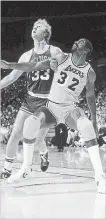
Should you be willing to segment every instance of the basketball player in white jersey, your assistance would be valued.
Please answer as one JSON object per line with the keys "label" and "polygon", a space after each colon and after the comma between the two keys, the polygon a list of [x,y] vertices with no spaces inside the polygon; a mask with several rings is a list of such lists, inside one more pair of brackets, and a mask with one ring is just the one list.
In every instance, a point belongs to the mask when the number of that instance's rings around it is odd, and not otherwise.
{"label": "basketball player in white jersey", "polygon": [[[23,134],[24,138],[32,141],[35,137],[34,131],[43,126],[48,127],[48,131],[51,123],[51,127],[52,126],[62,122],[67,124],[71,128],[75,129],[79,131],[83,137],[86,144],[91,161],[94,168],[95,174],[95,180],[97,184],[98,188],[98,192],[105,193],[105,180],[101,161],[99,152],[99,148],[97,140],[98,136],[98,132],[96,120],[96,110],[95,97],[94,86],[96,77],[95,73],[89,63],[86,62],[87,55],[88,55],[93,51],[92,45],[87,39],[81,39],[74,43],[72,49],[72,53],[67,56],[60,52],[59,57],[61,61],[59,62],[56,56],[58,63],[58,67],[55,73],[51,88],[50,93],[48,97],[48,102],[47,107],[41,107],[39,111],[39,116],[38,118],[31,116],[25,121],[24,126]],[[78,99],[84,87],[86,87],[86,96],[89,108],[91,112],[92,122],[87,118],[81,108],[76,107],[76,103],[78,103]],[[13,181],[19,177],[23,170],[25,170],[25,164],[24,168],[20,170],[18,174],[13,177]],[[40,135],[39,144],[44,140]],[[14,68],[19,67],[15,65]],[[55,118],[55,123],[53,122]],[[31,127],[29,131],[29,126]],[[26,144],[24,140],[24,144]],[[51,66],[52,68],[52,61]]]}
{"label": "basketball player in white jersey", "polygon": [[[19,111],[14,124],[12,132],[7,145],[6,151],[6,155],[5,160],[4,169],[1,175],[1,178],[8,178],[11,174],[13,163],[15,157],[16,151],[19,141],[20,139],[21,141],[22,135],[23,125],[26,118],[27,118],[39,109],[39,107],[45,105],[47,101],[47,97],[49,93],[54,73],[49,67],[46,71],[32,71],[32,68],[28,69],[27,73],[26,74],[28,81],[28,93],[26,98]],[[25,52],[19,59],[19,63],[24,62],[33,62],[33,58],[34,59],[34,63],[47,59],[53,55],[54,55],[58,54],[58,50],[60,53],[60,49],[56,47],[49,45],[49,40],[51,36],[51,27],[47,22],[45,19],[39,19],[39,20],[35,22],[32,31],[31,35],[34,42],[34,48],[29,51]],[[1,80],[0,85],[0,89],[2,89],[8,86],[14,82],[23,74],[23,70],[21,71],[17,70],[13,70],[10,74]],[[47,158],[47,153],[46,147],[44,142],[43,147],[43,152],[41,149],[41,167],[42,171],[46,170],[45,162],[47,166],[49,163],[47,159],[45,160],[45,154]],[[32,157],[34,147],[32,145],[29,150],[29,160],[30,158],[30,153]],[[44,132],[45,131],[40,130],[42,137]],[[26,150],[26,148],[23,149]],[[31,160],[32,163],[32,158]]]}
{"label": "basketball player in white jersey", "polygon": [[[89,63],[85,62],[87,57],[93,50],[92,44],[88,40],[84,39],[81,39],[74,43],[72,49],[72,53],[67,56],[61,52],[56,58],[58,62],[58,67],[55,73],[54,77],[49,96],[48,97],[48,102],[47,107],[41,107],[39,111],[39,117],[31,116],[25,121],[24,126],[23,134],[24,138],[24,145],[25,143],[25,139],[34,142],[35,137],[35,133],[34,131],[43,126],[49,129],[49,127],[55,125],[60,122],[65,123],[71,128],[75,129],[79,131],[83,137],[86,144],[91,161],[94,168],[95,174],[95,180],[97,184],[98,188],[98,192],[105,193],[105,180],[101,161],[99,152],[99,148],[97,140],[98,136],[98,132],[96,120],[96,110],[95,97],[94,86],[96,77],[95,73]],[[75,106],[75,104],[78,103],[78,99],[84,87],[86,87],[86,96],[88,104],[91,114],[92,118],[92,122],[86,117],[82,109]],[[25,169],[25,164],[27,169],[28,168],[25,161],[24,159],[24,164],[21,169],[16,176],[10,177],[12,181],[17,180],[22,174]],[[31,67],[31,63],[27,64],[23,63],[22,65],[11,65],[11,67],[16,68],[26,68]],[[44,136],[40,136],[38,143],[41,144],[43,140]],[[32,65],[32,69],[33,68],[37,69],[37,65]],[[45,65],[46,69],[48,64],[46,60]],[[51,69],[53,63],[51,60]],[[38,67],[41,66],[39,62]],[[29,130],[29,126],[31,127]],[[43,64],[44,67],[44,61]]]}
{"label": "basketball player in white jersey", "polygon": [[[68,126],[72,128],[72,122],[74,119],[73,128],[78,129],[82,135],[86,143],[88,150],[95,172],[95,179],[98,184],[98,191],[104,193],[105,189],[104,180],[104,176],[101,162],[100,158],[98,145],[97,140],[98,134],[96,120],[96,108],[94,92],[95,74],[93,70],[89,64],[85,61],[87,56],[92,49],[92,46],[90,42],[84,39],[81,39],[72,46],[73,53],[71,54],[64,61],[63,55],[61,56],[64,62],[59,65],[54,78],[51,89],[48,99],[49,99],[48,110],[44,107],[39,110],[44,113],[39,115],[40,126],[41,125],[52,123],[52,117],[55,116],[58,123],[62,122],[66,122]],[[91,112],[93,125],[86,117],[81,109],[74,106],[78,102],[78,98],[80,94],[86,85],[86,95],[88,104]],[[27,128],[31,121],[32,124],[33,118],[27,119],[25,123],[24,133],[24,137],[30,138],[30,132],[28,136]],[[34,121],[38,126],[38,121]],[[45,120],[43,119],[45,114]],[[41,118],[42,115],[43,121]],[[31,136],[32,138],[32,131]],[[95,128],[95,133],[94,131]]]}

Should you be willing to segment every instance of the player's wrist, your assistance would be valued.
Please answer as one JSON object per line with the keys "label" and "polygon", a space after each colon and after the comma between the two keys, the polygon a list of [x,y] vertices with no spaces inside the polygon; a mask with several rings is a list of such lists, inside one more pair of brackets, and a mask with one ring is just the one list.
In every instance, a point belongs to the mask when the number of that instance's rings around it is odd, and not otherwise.
{"label": "player's wrist", "polygon": [[96,113],[92,113],[94,114],[91,114],[91,118],[93,122],[94,122],[98,121],[96,119]]}
{"label": "player's wrist", "polygon": [[14,68],[14,64],[9,62],[6,64],[8,65],[8,69],[10,69]]}

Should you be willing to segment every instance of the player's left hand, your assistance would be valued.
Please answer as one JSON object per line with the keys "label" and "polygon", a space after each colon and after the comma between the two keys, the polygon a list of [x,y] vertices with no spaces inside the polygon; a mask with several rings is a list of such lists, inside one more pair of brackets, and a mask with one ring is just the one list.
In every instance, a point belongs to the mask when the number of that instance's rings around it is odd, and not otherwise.
{"label": "player's left hand", "polygon": [[55,58],[51,58],[50,61],[50,68],[54,71],[57,69],[58,65],[58,63],[56,59]]}
{"label": "player's left hand", "polygon": [[4,69],[9,69],[9,63],[3,60],[1,60],[1,68]]}

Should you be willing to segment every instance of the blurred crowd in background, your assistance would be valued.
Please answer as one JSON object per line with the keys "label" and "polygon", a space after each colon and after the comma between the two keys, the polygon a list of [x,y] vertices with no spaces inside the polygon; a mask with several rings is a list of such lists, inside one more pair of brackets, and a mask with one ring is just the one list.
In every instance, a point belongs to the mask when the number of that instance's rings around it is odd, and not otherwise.
{"label": "blurred crowd in background", "polygon": [[[17,81],[8,87],[2,90],[1,95],[1,137],[0,141],[5,144],[6,144],[9,138],[17,113],[24,99],[27,92],[27,81],[26,76],[24,73]],[[72,147],[77,146],[85,146],[85,144],[82,138],[79,133],[73,130],[68,130],[70,129],[65,126],[64,128],[64,124],[60,124],[56,129],[52,129],[52,133],[53,137],[50,136],[48,143],[49,146],[53,145],[57,146],[59,152],[63,151],[64,147],[67,147],[71,145]],[[104,87],[100,87],[100,89],[96,90],[96,97],[97,117],[98,127],[99,129],[105,127],[106,129],[106,94],[105,89]],[[80,101],[79,106],[83,108],[86,115],[90,118],[90,113],[87,104],[85,94],[85,92],[83,92],[80,98]],[[3,76],[9,73],[8,70],[2,70],[2,71]]]}
{"label": "blurred crowd in background", "polygon": [[[86,38],[92,42],[93,46],[93,53],[88,61],[90,62],[95,71],[97,76],[95,89],[96,99],[97,122],[98,124],[99,132],[102,132],[101,136],[106,131],[100,129],[106,129],[106,17],[104,11],[104,4],[97,2],[92,2],[92,6],[87,2],[66,2],[61,3],[62,7],[60,7],[60,3],[52,2],[46,4],[42,2],[25,2],[24,5],[20,2],[5,2],[5,0],[2,4],[1,25],[1,58],[7,61],[18,61],[19,57],[25,52],[33,48],[33,41],[31,37],[31,32],[34,22],[39,18],[45,18],[41,16],[44,16],[53,28],[50,44],[60,47],[66,53],[70,52],[73,42],[81,38]],[[6,144],[10,135],[17,113],[25,96],[27,92],[27,81],[26,76],[24,73],[17,81],[8,87],[2,90],[1,95],[1,137],[0,141]],[[49,146],[53,144],[57,146],[59,151],[61,151],[59,145],[67,146],[71,145],[72,146],[80,145],[84,146],[84,142],[79,133],[68,129],[66,126],[63,133],[66,133],[67,137],[67,140],[59,142],[59,140],[56,136],[56,129],[50,130],[50,138],[47,137],[46,141]],[[81,94],[79,106],[83,108],[86,115],[90,118],[90,113],[86,102],[85,91]],[[11,70],[1,70],[1,78],[5,77]],[[62,133],[60,138],[63,138]],[[59,137],[59,131],[58,134]]]}

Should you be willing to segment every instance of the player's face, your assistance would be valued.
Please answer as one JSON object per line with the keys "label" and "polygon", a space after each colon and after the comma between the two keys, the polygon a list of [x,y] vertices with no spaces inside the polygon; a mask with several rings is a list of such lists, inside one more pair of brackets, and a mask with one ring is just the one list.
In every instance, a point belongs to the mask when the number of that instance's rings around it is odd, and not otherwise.
{"label": "player's face", "polygon": [[34,39],[43,40],[45,31],[46,31],[45,26],[41,25],[43,24],[37,23],[39,24],[34,24],[32,31],[32,38]]}
{"label": "player's face", "polygon": [[74,52],[77,50],[78,46],[78,44],[76,40],[72,46],[72,47],[71,51]]}
{"label": "player's face", "polygon": [[88,50],[85,45],[85,40],[82,40],[78,42],[77,46],[77,50],[79,53],[83,53],[86,52],[87,54]]}
{"label": "player's face", "polygon": [[79,55],[86,52],[87,54],[88,50],[85,46],[85,41],[83,40],[79,41],[81,40],[77,41],[75,41],[72,47],[72,52],[77,52]]}

